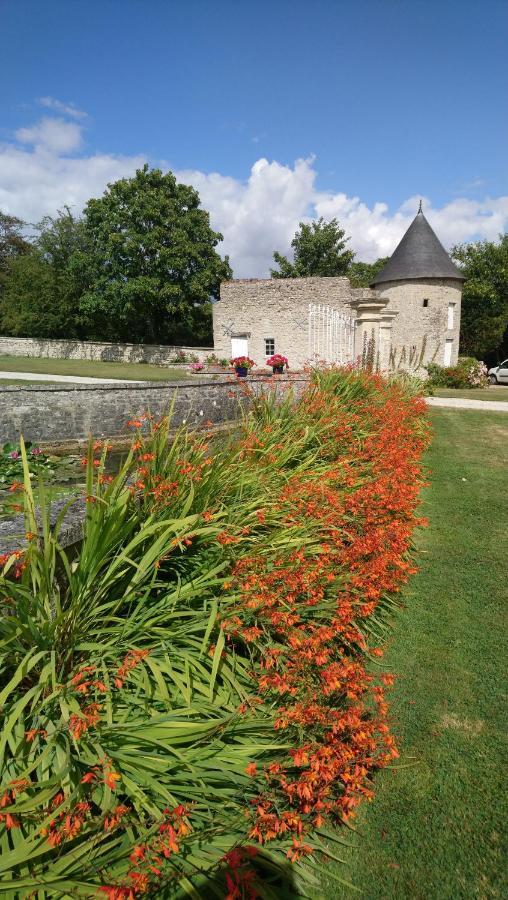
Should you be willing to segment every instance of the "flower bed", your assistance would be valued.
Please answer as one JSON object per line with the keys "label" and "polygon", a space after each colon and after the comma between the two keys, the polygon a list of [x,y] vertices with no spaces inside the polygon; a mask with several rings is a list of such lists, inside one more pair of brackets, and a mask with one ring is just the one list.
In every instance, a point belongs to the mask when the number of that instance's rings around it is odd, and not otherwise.
{"label": "flower bed", "polygon": [[[10,609],[0,624],[3,708],[0,891],[17,899],[38,888],[39,896],[106,896],[115,900],[163,891],[168,898],[193,890],[198,896],[281,896],[290,863],[293,885],[318,877],[322,858],[338,835],[333,826],[349,818],[362,798],[372,796],[371,773],[397,756],[383,691],[392,674],[377,674],[386,622],[398,591],[413,570],[408,557],[421,478],[419,457],[428,439],[423,402],[399,385],[365,373],[322,370],[299,401],[287,394],[256,399],[238,434],[212,447],[212,437],[181,432],[168,446],[168,422],[133,421],[137,433],[131,454],[117,477],[105,475],[106,449],[90,445],[87,470],[87,518],[83,546],[73,563],[58,547],[58,533],[32,538],[25,560],[11,560],[0,586],[0,601]],[[37,533],[29,477],[26,482],[27,531]]]}

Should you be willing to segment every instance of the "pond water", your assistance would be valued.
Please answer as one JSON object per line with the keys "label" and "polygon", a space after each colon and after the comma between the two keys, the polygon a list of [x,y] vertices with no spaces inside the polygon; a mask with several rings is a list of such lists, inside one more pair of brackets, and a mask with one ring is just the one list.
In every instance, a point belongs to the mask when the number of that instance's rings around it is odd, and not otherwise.
{"label": "pond water", "polygon": [[[46,496],[51,502],[67,497],[71,498],[82,493],[85,486],[85,472],[80,462],[82,457],[78,456],[66,457],[66,464],[62,466],[60,470],[57,468],[53,476],[44,478],[44,487]],[[22,512],[23,500],[23,495],[21,491],[12,492],[7,489],[0,489],[0,519],[10,519]],[[111,452],[107,457],[105,469],[108,474],[114,474],[119,471],[127,455],[126,451]],[[38,505],[39,489],[39,479],[36,475],[32,481],[35,504]]]}

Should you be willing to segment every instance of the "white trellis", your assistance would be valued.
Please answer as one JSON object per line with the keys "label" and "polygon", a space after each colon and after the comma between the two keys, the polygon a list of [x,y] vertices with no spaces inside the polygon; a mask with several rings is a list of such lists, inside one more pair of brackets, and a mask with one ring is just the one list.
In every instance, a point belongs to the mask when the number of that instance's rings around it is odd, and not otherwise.
{"label": "white trellis", "polygon": [[319,359],[326,362],[343,364],[354,359],[355,328],[356,322],[355,317],[338,311],[327,305],[310,303],[308,314],[308,356],[310,360]]}

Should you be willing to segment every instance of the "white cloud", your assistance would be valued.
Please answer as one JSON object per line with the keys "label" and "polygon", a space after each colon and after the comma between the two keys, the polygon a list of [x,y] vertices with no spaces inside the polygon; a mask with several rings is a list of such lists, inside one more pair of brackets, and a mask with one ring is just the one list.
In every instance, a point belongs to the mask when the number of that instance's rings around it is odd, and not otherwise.
{"label": "white cloud", "polygon": [[79,109],[72,103],[67,104],[55,98],[48,96],[39,98],[38,102],[43,106],[65,115],[72,117],[72,118],[83,119],[87,117],[87,113]]}
{"label": "white cloud", "polygon": [[[219,251],[230,255],[235,277],[268,277],[274,248],[286,254],[299,222],[321,216],[327,219],[337,217],[351,238],[350,245],[360,259],[368,262],[391,253],[414,217],[420,196],[409,197],[396,211],[390,211],[386,203],[378,202],[371,207],[360,199],[341,192],[328,192],[316,189],[316,169],[314,158],[300,159],[290,166],[262,158],[254,163],[246,182],[222,174],[188,170],[174,171],[178,180],[196,186],[205,208],[209,210],[212,226],[225,236]],[[82,145],[82,124],[46,118],[30,128],[20,129],[16,134],[17,140],[33,147],[21,147],[13,142],[0,145],[0,209],[32,222],[68,204],[78,213],[90,197],[100,196],[108,182],[130,175],[147,160],[142,156],[118,156],[102,153],[69,156]],[[429,199],[424,199],[424,212],[445,246],[473,239],[493,239],[508,226],[508,196],[478,200],[457,198],[440,208],[434,208]]]}
{"label": "white cloud", "polygon": [[[368,261],[391,254],[416,214],[420,197],[416,195],[408,199],[393,213],[384,202],[378,202],[370,207],[358,198],[342,193],[320,191],[315,188],[316,173],[314,159],[297,160],[293,167],[261,159],[254,164],[247,182],[243,182],[214,173],[206,174],[196,171],[182,171],[175,173],[180,180],[194,185],[199,191],[203,205],[210,210],[212,225],[224,235],[223,252],[229,253],[236,277],[268,277],[274,248],[286,254],[299,222],[322,216],[328,220],[336,216],[351,239],[350,246],[361,260]],[[449,248],[455,243],[476,239],[494,240],[508,225],[508,196],[477,201],[457,198],[440,209],[434,209],[428,199],[423,202],[424,212],[444,245]]]}
{"label": "white cloud", "polygon": [[82,143],[82,126],[59,118],[51,118],[45,117],[31,127],[18,129],[14,135],[20,143],[34,145],[36,149],[44,149],[57,155],[78,150]]}
{"label": "white cloud", "polygon": [[45,215],[51,215],[68,204],[76,213],[80,213],[89,197],[100,196],[108,183],[130,175],[147,160],[142,156],[125,157],[99,153],[84,157],[67,157],[53,151],[46,145],[41,145],[29,150],[10,144],[0,145],[0,210],[15,215],[30,223],[35,223]]}

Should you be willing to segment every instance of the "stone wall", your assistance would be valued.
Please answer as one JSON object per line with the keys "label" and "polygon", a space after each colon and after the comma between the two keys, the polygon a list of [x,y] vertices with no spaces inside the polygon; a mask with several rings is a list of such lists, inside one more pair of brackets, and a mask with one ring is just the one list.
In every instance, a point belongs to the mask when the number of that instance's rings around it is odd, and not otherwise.
{"label": "stone wall", "polygon": [[232,351],[232,338],[247,335],[248,354],[258,365],[263,366],[266,360],[265,339],[272,337],[275,341],[275,352],[288,356],[291,368],[301,368],[309,358],[308,337],[308,308],[310,303],[328,305],[340,311],[351,313],[350,304],[352,299],[363,295],[364,291],[351,288],[349,280],[344,277],[312,277],[308,278],[256,280],[238,280],[222,283],[220,293],[221,299],[213,307],[214,335],[214,347],[218,356],[230,358]]}
{"label": "stone wall", "polygon": [[[208,421],[219,423],[233,420],[239,416],[239,403],[246,402],[242,392],[247,386],[256,393],[268,389],[270,382],[266,379],[251,378],[242,381],[232,378],[223,378],[212,382],[195,379],[168,386],[160,383],[80,385],[64,384],[60,385],[0,386],[0,442],[17,441],[21,432],[27,440],[39,443],[50,443],[84,439],[91,433],[97,438],[118,436],[132,430],[126,427],[126,422],[148,411],[157,416],[165,414],[173,403],[174,424],[198,425]],[[283,390],[289,382],[287,378],[279,378],[270,385],[277,390]],[[296,390],[300,390],[305,382],[304,376],[292,378]]]}
{"label": "stone wall", "polygon": [[[393,321],[391,340],[391,352],[396,368],[415,368],[409,360],[421,357],[424,365],[432,361],[440,365],[444,364],[445,343],[447,338],[453,340],[450,365],[454,365],[458,359],[461,304],[461,282],[453,279],[416,279],[412,281],[382,283],[378,287],[375,293],[389,301],[386,309],[398,313]],[[448,329],[448,303],[455,303],[453,328]],[[424,307],[423,300],[428,299],[428,305]]]}
{"label": "stone wall", "polygon": [[39,358],[70,359],[122,362],[129,363],[144,362],[162,366],[170,364],[176,353],[182,350],[188,354],[195,354],[201,361],[208,354],[213,352],[213,348],[184,347],[165,345],[152,345],[91,342],[68,340],[57,340],[0,336],[0,356],[30,357]]}

